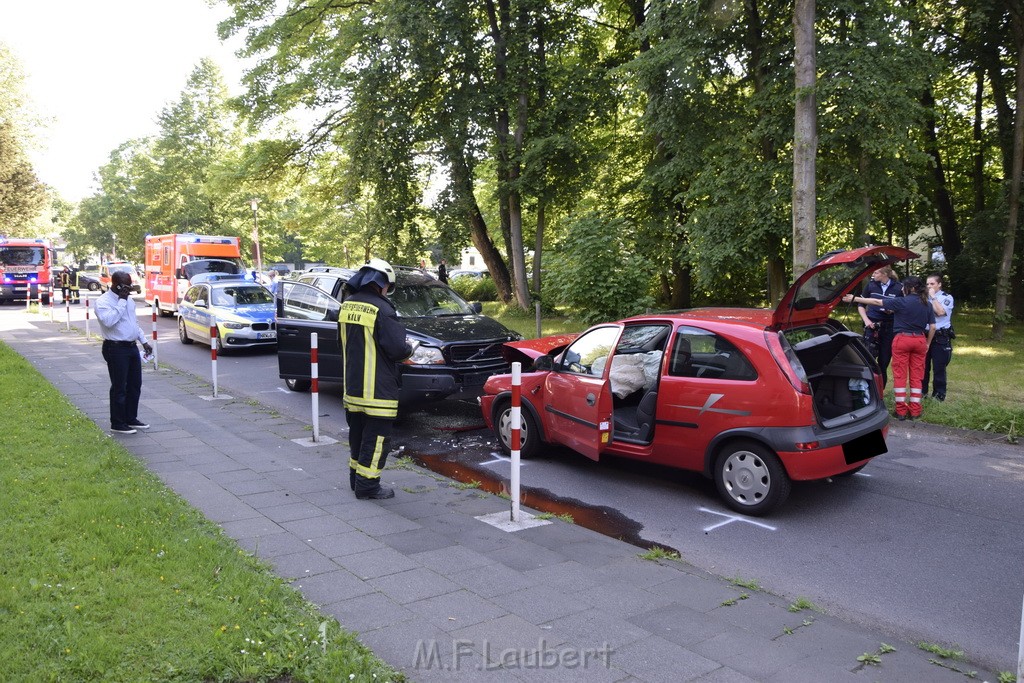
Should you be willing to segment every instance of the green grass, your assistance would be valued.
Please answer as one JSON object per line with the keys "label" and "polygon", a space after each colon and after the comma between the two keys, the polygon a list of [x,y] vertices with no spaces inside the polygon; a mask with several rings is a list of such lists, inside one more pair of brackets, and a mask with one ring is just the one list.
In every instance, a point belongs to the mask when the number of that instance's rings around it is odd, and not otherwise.
{"label": "green grass", "polygon": [[[1008,326],[1003,340],[996,342],[991,335],[992,310],[959,308],[954,312],[953,324],[957,334],[954,344],[953,358],[948,368],[947,401],[941,402],[929,398],[925,400],[922,421],[956,428],[983,431],[1006,436],[1007,441],[1016,442],[1024,433],[1024,324],[1016,320]],[[524,313],[515,307],[492,302],[484,304],[484,312],[528,338],[536,338],[535,320],[532,313]],[[577,318],[562,315],[542,318],[542,336],[579,332],[587,328]],[[863,327],[855,307],[839,307],[834,314],[851,329],[859,332]],[[893,397],[888,390],[886,400],[891,410]]]}
{"label": "green grass", "polygon": [[0,426],[6,446],[0,454],[0,556],[4,557],[0,581],[0,658],[5,680],[206,681],[259,681],[403,680],[333,620],[322,616],[294,590],[169,490],[126,451],[73,406],[11,348],[0,343],[0,403],[33,408],[30,414],[12,410],[0,411]]}

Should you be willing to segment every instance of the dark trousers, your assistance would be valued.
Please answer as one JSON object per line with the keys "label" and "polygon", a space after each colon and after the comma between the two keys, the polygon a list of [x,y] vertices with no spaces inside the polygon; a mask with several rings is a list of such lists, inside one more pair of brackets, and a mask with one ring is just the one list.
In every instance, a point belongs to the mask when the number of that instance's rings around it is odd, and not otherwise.
{"label": "dark trousers", "polygon": [[887,383],[887,371],[892,359],[892,347],[894,334],[891,320],[877,324],[878,336],[878,352],[877,361],[881,369],[881,374],[883,381],[883,388]]}
{"label": "dark trousers", "polygon": [[102,355],[107,364],[111,385],[109,393],[111,428],[123,428],[138,420],[138,409],[141,393],[142,375],[141,360],[137,345],[133,342],[120,342],[104,341],[102,347]]}
{"label": "dark trousers", "polygon": [[368,494],[376,492],[380,487],[380,475],[386,464],[389,440],[394,422],[394,418],[381,418],[368,416],[364,413],[346,410],[346,419],[349,427],[350,461],[350,485],[357,494]]}
{"label": "dark trousers", "polygon": [[70,286],[61,286],[62,296],[62,302],[70,302]]}
{"label": "dark trousers", "polygon": [[952,354],[952,343],[945,335],[937,335],[930,344],[926,358],[922,387],[923,394],[927,395],[931,373],[934,372],[933,395],[945,399],[947,383],[947,367],[951,360]]}

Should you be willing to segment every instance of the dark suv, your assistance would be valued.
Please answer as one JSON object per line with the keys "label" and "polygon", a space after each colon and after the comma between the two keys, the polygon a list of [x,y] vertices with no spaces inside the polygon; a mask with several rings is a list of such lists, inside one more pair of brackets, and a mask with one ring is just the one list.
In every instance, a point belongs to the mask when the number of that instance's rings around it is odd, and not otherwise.
{"label": "dark suv", "polygon": [[[417,269],[396,267],[396,290],[389,298],[395,304],[399,320],[406,328],[410,339],[421,342],[415,354],[401,364],[401,403],[409,404],[425,400],[479,395],[484,383],[492,374],[508,372],[510,366],[501,354],[504,342],[522,339],[520,335],[481,313],[480,303],[468,304],[446,285]],[[279,374],[293,391],[306,391],[311,387],[310,336],[315,331],[318,336],[318,378],[322,381],[342,382],[343,378],[338,322],[340,303],[348,293],[345,285],[355,270],[330,267],[317,267],[293,279],[278,280],[277,314]]]}

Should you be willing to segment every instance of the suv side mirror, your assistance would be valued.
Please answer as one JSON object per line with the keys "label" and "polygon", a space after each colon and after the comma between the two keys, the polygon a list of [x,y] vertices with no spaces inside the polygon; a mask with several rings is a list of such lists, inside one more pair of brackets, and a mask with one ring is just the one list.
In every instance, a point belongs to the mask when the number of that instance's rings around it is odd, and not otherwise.
{"label": "suv side mirror", "polygon": [[482,302],[473,302],[471,305],[471,309],[477,314],[482,314]]}

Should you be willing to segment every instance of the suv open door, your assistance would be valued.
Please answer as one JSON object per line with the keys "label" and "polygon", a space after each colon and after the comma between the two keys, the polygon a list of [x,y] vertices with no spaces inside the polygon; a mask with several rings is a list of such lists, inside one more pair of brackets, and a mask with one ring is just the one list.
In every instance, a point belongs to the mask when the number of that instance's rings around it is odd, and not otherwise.
{"label": "suv open door", "polygon": [[343,381],[342,354],[339,337],[338,318],[341,303],[317,287],[294,281],[280,280],[276,300],[279,376],[286,381],[287,386],[294,391],[307,391],[310,387],[311,373],[310,352],[311,334],[316,333],[318,337],[318,380],[337,382]]}

